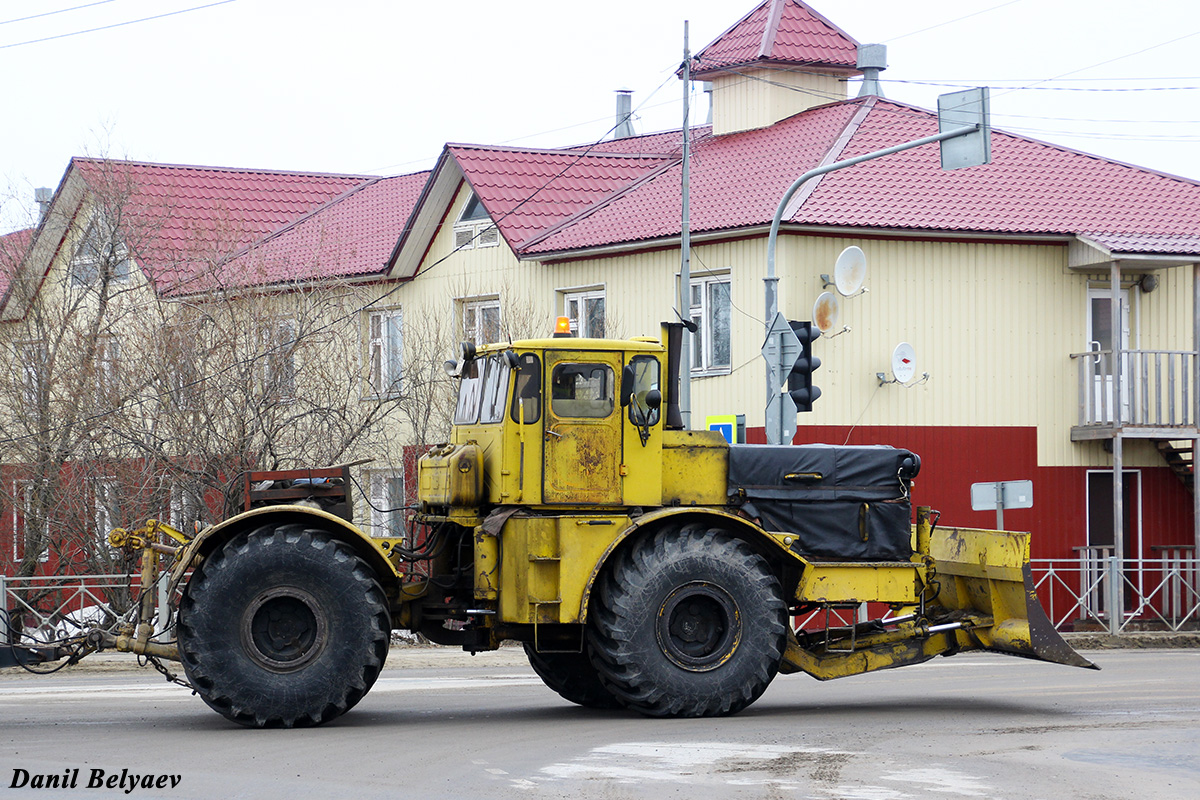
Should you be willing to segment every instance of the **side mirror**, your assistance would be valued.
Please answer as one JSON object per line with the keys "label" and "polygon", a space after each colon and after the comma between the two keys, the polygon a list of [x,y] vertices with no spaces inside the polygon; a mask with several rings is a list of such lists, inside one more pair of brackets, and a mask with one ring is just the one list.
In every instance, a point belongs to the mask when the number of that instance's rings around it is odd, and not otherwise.
{"label": "side mirror", "polygon": [[632,365],[627,365],[622,369],[620,388],[620,403],[621,407],[626,407],[630,405],[632,398],[634,384],[636,379]]}

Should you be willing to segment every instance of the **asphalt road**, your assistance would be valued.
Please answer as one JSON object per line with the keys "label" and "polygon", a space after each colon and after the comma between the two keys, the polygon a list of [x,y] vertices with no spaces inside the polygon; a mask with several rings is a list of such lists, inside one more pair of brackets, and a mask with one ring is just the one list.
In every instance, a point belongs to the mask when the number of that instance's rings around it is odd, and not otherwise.
{"label": "asphalt road", "polygon": [[[153,671],[67,672],[45,677],[0,673],[0,797],[329,798],[677,798],[815,798],[819,800],[906,800],[910,798],[1092,799],[1139,798],[1194,800],[1200,796],[1200,650],[1106,651],[1089,653],[1104,671],[1086,671],[991,655],[964,655],[906,669],[821,683],[801,675],[780,677],[757,704],[732,719],[654,720],[619,712],[595,712],[570,706],[540,684],[517,649],[470,657],[451,651],[412,651],[395,656],[373,690],[352,713],[318,730],[250,731],[226,722],[183,688],[166,683]],[[78,768],[77,789],[32,789],[34,775],[71,776]],[[85,789],[97,769],[114,787]],[[146,775],[164,788],[141,788]]]}

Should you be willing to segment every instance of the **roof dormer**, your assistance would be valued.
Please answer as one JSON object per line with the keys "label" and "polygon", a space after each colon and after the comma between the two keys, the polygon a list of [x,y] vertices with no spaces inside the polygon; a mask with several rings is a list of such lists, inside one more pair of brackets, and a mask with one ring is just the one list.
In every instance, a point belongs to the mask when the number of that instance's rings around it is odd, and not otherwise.
{"label": "roof dormer", "polygon": [[856,65],[858,42],[800,0],[765,0],[696,55],[692,78],[712,82],[713,134],[719,135],[765,127],[810,108],[847,98],[845,79],[862,74]]}

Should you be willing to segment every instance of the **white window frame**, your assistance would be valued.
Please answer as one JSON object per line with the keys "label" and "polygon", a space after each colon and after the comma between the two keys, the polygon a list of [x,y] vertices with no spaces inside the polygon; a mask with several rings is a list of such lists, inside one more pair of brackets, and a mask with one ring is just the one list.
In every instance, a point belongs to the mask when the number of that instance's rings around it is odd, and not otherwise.
{"label": "white window frame", "polygon": [[[24,557],[27,538],[27,526],[32,502],[33,482],[29,480],[13,479],[12,484],[12,490],[11,495],[14,500],[12,511],[11,528],[13,537],[12,546],[12,554],[14,562],[18,562]],[[45,528],[42,537],[46,546],[42,550],[38,557],[39,563],[47,563],[49,559],[50,543],[47,535],[48,529],[48,520],[42,520],[42,524]]]}
{"label": "white window frame", "polygon": [[404,524],[405,484],[403,472],[398,470],[371,470],[366,473],[369,494],[370,522],[370,535],[375,538],[395,538],[404,539],[406,547],[412,543],[407,542]]}
{"label": "white window frame", "polygon": [[[499,232],[476,195],[472,192],[464,204],[459,216],[454,225],[454,244],[456,250],[478,249],[498,246],[500,241]],[[466,215],[473,205],[477,209],[482,212],[482,216],[473,215],[468,219]]]}
{"label": "white window frame", "polygon": [[[461,329],[465,338],[477,346],[481,346],[499,341],[501,337],[503,328],[503,321],[501,305],[498,297],[461,299]],[[483,323],[483,312],[493,309],[496,313],[496,337],[487,337]]]}
{"label": "white window frame", "polygon": [[[72,257],[68,271],[73,285],[90,287],[99,282],[101,268],[105,263],[105,252],[108,248],[107,244],[99,240],[102,234],[101,228],[109,228],[103,217],[97,215],[92,217],[81,238]],[[114,262],[109,280],[115,283],[128,283],[132,277],[132,266],[127,247],[122,242],[118,242],[112,247]]]}
{"label": "white window frame", "polygon": [[27,405],[35,407],[43,390],[46,377],[47,348],[45,342],[41,340],[16,342],[17,361],[22,373],[21,382],[23,398]]}
{"label": "white window frame", "polygon": [[105,335],[98,338],[95,354],[95,370],[96,388],[99,394],[103,396],[114,391],[118,387],[121,352],[120,339],[114,335]]}
{"label": "white window frame", "polygon": [[172,484],[170,491],[169,510],[170,523],[175,529],[185,533],[189,533],[190,527],[194,522],[204,520],[204,504],[202,498],[181,484]]}
{"label": "white window frame", "polygon": [[[297,337],[295,320],[290,318],[276,318],[262,323],[259,327],[259,343],[263,350],[260,375],[264,389],[274,388],[278,393],[275,399],[286,400],[295,397],[297,372],[295,361],[295,349]],[[282,380],[277,377],[287,371],[286,379]]]}
{"label": "white window frame", "polygon": [[589,300],[600,300],[604,302],[604,319],[601,324],[607,329],[607,303],[605,286],[584,289],[568,290],[563,290],[563,313],[570,321],[570,330],[576,336],[582,338],[605,338],[605,330],[593,331],[588,323],[589,318],[586,312],[586,305]]}
{"label": "white window frame", "polygon": [[[729,339],[726,343],[726,350],[730,355],[729,364],[714,364],[714,351],[712,315],[713,311],[710,301],[710,290],[712,286],[723,284],[728,286],[731,294],[731,274],[726,272],[691,277],[689,297],[690,309],[688,318],[699,324],[699,330],[691,337],[691,375],[696,376],[723,375],[732,373],[732,341],[731,320],[727,326]],[[699,303],[696,302],[698,288]]]}
{"label": "white window frame", "polygon": [[[94,509],[94,517],[98,540],[108,544],[108,533],[113,529],[119,526],[114,518],[117,508],[113,505],[111,499],[116,493],[116,480],[110,476],[90,478]],[[116,548],[112,548],[110,544],[110,550],[115,552]]]}
{"label": "white window frame", "polygon": [[404,370],[403,357],[403,333],[402,312],[400,307],[369,312],[366,323],[367,351],[370,393],[374,397],[397,397],[402,391]]}

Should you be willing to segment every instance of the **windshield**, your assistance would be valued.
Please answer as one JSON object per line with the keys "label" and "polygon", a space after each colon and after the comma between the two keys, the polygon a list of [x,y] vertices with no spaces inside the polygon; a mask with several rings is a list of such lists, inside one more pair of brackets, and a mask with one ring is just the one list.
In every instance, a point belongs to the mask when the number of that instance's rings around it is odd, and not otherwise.
{"label": "windshield", "polygon": [[492,355],[468,361],[463,367],[457,405],[455,410],[454,423],[459,425],[499,423],[503,418],[508,398],[508,387],[511,370],[502,355]]}

